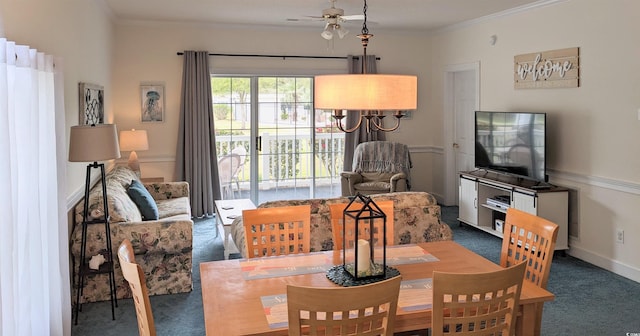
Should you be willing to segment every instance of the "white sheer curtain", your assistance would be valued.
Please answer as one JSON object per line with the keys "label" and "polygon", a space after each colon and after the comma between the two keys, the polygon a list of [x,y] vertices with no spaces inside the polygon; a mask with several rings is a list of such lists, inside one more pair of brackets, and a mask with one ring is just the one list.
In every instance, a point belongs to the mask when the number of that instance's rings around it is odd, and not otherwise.
{"label": "white sheer curtain", "polygon": [[2,189],[0,193],[0,336],[21,335],[70,335],[71,311],[69,282],[68,229],[65,212],[64,179],[66,167],[62,77],[61,64],[51,56],[0,38],[0,185]]}

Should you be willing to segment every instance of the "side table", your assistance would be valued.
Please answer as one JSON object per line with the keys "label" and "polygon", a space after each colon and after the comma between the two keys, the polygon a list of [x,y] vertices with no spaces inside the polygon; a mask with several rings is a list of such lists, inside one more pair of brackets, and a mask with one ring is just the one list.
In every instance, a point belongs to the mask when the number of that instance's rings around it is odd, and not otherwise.
{"label": "side table", "polygon": [[230,242],[231,226],[235,218],[243,216],[241,211],[255,209],[256,207],[250,199],[232,199],[230,200],[215,200],[216,218],[216,222],[218,226],[218,232],[224,235],[223,239],[224,245],[224,255],[225,259],[229,259],[229,255],[232,247],[236,253],[238,250],[231,238]]}

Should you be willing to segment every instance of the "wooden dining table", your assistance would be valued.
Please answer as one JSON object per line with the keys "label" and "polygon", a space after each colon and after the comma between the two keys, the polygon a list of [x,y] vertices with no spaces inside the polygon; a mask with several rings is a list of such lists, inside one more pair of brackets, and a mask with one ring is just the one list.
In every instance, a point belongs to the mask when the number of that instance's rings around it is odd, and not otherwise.
{"label": "wooden dining table", "polygon": [[[247,279],[246,271],[240,266],[249,260],[243,259],[204,262],[200,264],[201,280],[205,326],[207,335],[288,335],[287,327],[270,325],[261,299],[285,293],[288,284],[303,286],[328,287],[338,286],[329,280],[323,271],[292,275],[273,276],[251,279]],[[500,266],[452,241],[442,241],[416,244],[438,260],[392,266],[400,271],[403,281],[419,279],[432,278],[434,271],[465,273],[483,272],[499,270]],[[520,315],[516,328],[517,335],[534,335],[536,319],[536,304],[553,300],[555,295],[526,281],[522,289],[520,300]],[[429,306],[421,309],[406,310],[399,307],[396,314],[395,332],[421,330],[431,328],[431,302],[424,302]],[[312,258],[324,257],[331,260],[335,264],[342,264],[342,251],[326,251],[308,254]],[[301,255],[277,257],[279,263],[295,260],[289,258],[299,258]]]}

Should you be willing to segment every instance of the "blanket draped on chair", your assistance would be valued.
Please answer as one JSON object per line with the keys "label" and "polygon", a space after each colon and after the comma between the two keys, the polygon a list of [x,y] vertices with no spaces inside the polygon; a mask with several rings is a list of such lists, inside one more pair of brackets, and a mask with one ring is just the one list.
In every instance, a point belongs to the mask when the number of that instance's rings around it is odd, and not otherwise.
{"label": "blanket draped on chair", "polygon": [[371,141],[362,144],[356,147],[352,163],[352,171],[360,173],[365,172],[402,172],[406,174],[407,178],[407,190],[410,190],[410,170],[412,164],[408,147],[404,144],[386,141]]}

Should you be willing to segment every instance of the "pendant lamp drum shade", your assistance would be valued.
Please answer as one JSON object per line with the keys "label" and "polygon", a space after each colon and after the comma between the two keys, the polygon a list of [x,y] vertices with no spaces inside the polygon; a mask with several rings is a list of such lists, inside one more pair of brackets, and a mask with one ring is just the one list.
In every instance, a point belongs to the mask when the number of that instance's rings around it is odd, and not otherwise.
{"label": "pendant lamp drum shade", "polygon": [[417,106],[417,76],[381,74],[336,74],[334,75],[323,75],[315,76],[314,93],[315,106],[317,109],[334,110],[415,110]]}

